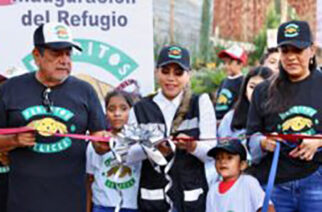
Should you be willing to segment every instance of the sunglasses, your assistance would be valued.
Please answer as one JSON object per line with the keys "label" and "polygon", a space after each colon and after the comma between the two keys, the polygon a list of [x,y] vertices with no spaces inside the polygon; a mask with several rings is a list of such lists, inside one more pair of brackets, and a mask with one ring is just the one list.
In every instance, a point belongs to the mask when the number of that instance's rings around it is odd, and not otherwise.
{"label": "sunglasses", "polygon": [[43,98],[42,105],[43,103],[43,105],[46,109],[48,113],[51,113],[52,111],[53,102],[50,98],[51,89],[50,88],[46,88],[43,92],[42,96]]}

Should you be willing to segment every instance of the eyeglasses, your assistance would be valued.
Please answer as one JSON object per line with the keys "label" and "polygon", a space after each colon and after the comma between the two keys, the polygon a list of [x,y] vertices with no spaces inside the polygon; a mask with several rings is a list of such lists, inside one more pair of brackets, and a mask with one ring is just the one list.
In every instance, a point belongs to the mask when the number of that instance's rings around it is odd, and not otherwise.
{"label": "eyeglasses", "polygon": [[51,89],[50,88],[46,88],[43,92],[42,97],[43,95],[43,99],[42,103],[44,107],[46,107],[47,112],[50,113],[52,112],[53,101],[50,99],[49,94],[51,93]]}

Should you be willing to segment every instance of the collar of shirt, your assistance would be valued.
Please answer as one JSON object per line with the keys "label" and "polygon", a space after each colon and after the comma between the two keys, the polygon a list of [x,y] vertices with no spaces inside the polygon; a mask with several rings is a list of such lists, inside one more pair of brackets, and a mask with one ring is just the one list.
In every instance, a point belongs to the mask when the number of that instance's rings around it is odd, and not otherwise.
{"label": "collar of shirt", "polygon": [[160,89],[157,94],[153,99],[153,101],[157,103],[161,110],[162,111],[166,108],[170,106],[174,107],[176,109],[178,108],[181,102],[183,95],[183,91],[182,91],[172,100],[167,99],[163,94],[161,90]]}
{"label": "collar of shirt", "polygon": [[160,90],[157,95],[153,98],[153,100],[159,107],[162,113],[166,123],[167,132],[166,133],[168,137],[170,133],[170,131],[174,117],[179,106],[183,97],[183,91],[182,91],[172,100],[167,99],[163,94],[161,90]]}
{"label": "collar of shirt", "polygon": [[236,79],[244,75],[241,73],[240,74],[233,76],[227,76],[228,79]]}

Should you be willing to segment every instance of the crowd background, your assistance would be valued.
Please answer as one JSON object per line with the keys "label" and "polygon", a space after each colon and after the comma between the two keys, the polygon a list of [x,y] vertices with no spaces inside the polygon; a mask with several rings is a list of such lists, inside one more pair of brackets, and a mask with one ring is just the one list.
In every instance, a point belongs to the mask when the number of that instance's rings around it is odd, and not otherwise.
{"label": "crowd background", "polygon": [[[160,50],[165,44],[172,43],[183,45],[189,49],[191,53],[192,63],[194,73],[191,79],[192,90],[197,93],[208,92],[214,92],[226,75],[223,70],[222,61],[217,57],[217,53],[233,44],[237,44],[241,46],[248,52],[249,56],[248,65],[251,66],[258,64],[267,47],[271,47],[277,44],[272,38],[280,23],[290,20],[296,19],[306,21],[310,24],[314,37],[317,37],[319,30],[319,0],[298,1],[296,0],[262,0],[258,1],[240,0],[225,1],[213,0],[153,0],[154,12],[154,26],[155,58]],[[318,42],[317,59],[319,65],[322,60],[321,50]],[[248,68],[244,68],[243,72],[247,72]],[[187,24],[189,24],[189,30],[186,29]]]}

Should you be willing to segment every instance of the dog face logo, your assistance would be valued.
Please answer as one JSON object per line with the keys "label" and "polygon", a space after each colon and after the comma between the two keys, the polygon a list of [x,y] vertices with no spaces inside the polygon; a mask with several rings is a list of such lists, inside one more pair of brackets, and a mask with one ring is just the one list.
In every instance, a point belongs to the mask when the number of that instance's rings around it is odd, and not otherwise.
{"label": "dog face logo", "polygon": [[229,101],[227,97],[226,96],[221,94],[218,98],[217,103],[222,104],[228,104],[228,100]]}
{"label": "dog face logo", "polygon": [[299,35],[299,30],[300,32],[299,26],[295,24],[290,24],[286,26],[285,29],[284,33],[285,37],[295,37]]}
{"label": "dog face logo", "polygon": [[290,130],[294,132],[300,132],[306,129],[308,129],[312,127],[313,125],[313,121],[308,118],[303,117],[299,116],[298,116],[287,120],[287,121],[282,124],[282,130],[285,131],[290,131]]}
{"label": "dog face logo", "polygon": [[33,128],[37,130],[39,134],[46,137],[51,136],[56,133],[60,133],[62,134],[67,133],[67,127],[63,123],[59,122],[52,118],[43,118],[45,119],[35,120],[28,124],[28,126]]}
{"label": "dog face logo", "polygon": [[294,106],[287,111],[278,115],[280,117],[282,122],[278,125],[277,124],[277,129],[281,132],[285,134],[302,134],[313,135],[316,133],[315,126],[318,125],[319,121],[315,116],[317,112],[317,110],[313,108],[305,106]]}

